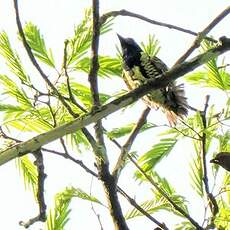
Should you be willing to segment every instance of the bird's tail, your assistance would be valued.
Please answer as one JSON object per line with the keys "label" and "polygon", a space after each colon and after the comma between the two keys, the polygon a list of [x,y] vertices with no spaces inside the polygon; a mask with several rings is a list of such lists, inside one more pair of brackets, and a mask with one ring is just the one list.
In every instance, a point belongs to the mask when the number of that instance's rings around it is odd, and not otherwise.
{"label": "bird's tail", "polygon": [[175,125],[177,121],[178,117],[180,117],[182,118],[188,114],[188,106],[187,99],[185,96],[184,86],[183,84],[175,85],[175,83],[171,83],[166,89],[165,96],[165,101],[163,107],[165,111],[167,118],[170,124],[171,125]]}

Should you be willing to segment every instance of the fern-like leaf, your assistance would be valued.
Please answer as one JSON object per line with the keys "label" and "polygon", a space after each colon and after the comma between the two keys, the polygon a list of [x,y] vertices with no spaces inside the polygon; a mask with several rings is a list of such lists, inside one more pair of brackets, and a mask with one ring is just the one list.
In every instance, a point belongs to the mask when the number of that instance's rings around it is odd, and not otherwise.
{"label": "fern-like leaf", "polygon": [[23,177],[24,183],[26,189],[32,189],[33,192],[35,197],[37,197],[37,178],[38,176],[36,167],[32,162],[28,156],[27,155],[19,158],[17,158],[16,163],[20,173]]}
{"label": "fern-like leaf", "polygon": [[[119,138],[129,134],[133,129],[135,127],[136,123],[130,123],[124,126],[119,128],[115,128],[112,130],[106,133],[109,138]],[[157,126],[152,123],[145,123],[140,130],[140,133],[155,127]]]}
{"label": "fern-like leaf", "polygon": [[159,53],[160,49],[161,48],[159,44],[160,44],[158,39],[156,39],[155,35],[150,35],[149,33],[147,44],[146,44],[143,42],[140,43],[142,48],[144,52],[148,54],[150,57],[154,57],[155,56]]}
{"label": "fern-like leaf", "polygon": [[23,67],[19,57],[16,51],[13,51],[8,37],[6,33],[4,32],[3,31],[0,35],[0,53],[5,59],[7,65],[12,73],[13,73],[23,82],[25,82],[29,83],[30,81],[29,77],[26,73]]}
{"label": "fern-like leaf", "polygon": [[157,163],[158,163],[165,157],[169,154],[175,145],[177,141],[176,139],[166,138],[168,139],[162,139],[156,144],[147,152],[142,155],[138,161],[144,171],[147,172],[153,169]]}
{"label": "fern-like leaf", "polygon": [[35,56],[41,61],[51,67],[55,68],[55,65],[51,49],[47,50],[45,42],[43,36],[42,36],[38,27],[30,22],[29,23],[28,22],[24,28],[24,31],[26,38],[27,41]]}

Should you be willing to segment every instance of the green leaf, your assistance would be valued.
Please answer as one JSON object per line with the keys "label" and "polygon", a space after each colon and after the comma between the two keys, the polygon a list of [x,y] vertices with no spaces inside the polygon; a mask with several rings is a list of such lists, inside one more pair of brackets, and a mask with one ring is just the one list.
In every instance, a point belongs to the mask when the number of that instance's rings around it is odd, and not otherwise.
{"label": "green leaf", "polygon": [[[9,108],[2,108],[3,109],[5,109],[5,111],[3,119],[3,124],[7,127],[13,127],[17,129],[18,130],[25,132],[33,132],[40,133],[48,131],[52,128],[53,128],[52,121],[53,123],[52,117],[48,108],[40,107],[42,108],[29,108],[21,106],[9,106]],[[0,111],[1,111],[1,104],[0,106]],[[57,118],[57,124],[58,122],[58,116]]]}
{"label": "green leaf", "polygon": [[0,111],[6,113],[12,114],[12,113],[14,114],[13,117],[19,116],[16,114],[21,114],[25,112],[28,109],[26,108],[21,106],[8,104],[0,104]]}
{"label": "green leaf", "polygon": [[144,52],[146,53],[151,57],[153,57],[157,55],[160,49],[160,45],[158,44],[160,44],[158,39],[156,39],[155,35],[150,35],[149,33],[148,40],[147,44],[146,44],[143,42],[141,42],[141,46]]}
{"label": "green leaf", "polygon": [[24,28],[24,32],[26,37],[26,39],[29,45],[32,50],[34,55],[42,62],[46,64],[51,67],[55,68],[55,66],[53,56],[51,49],[49,49],[47,50],[44,39],[40,32],[40,31],[36,25],[32,24],[32,22],[28,22]]}
{"label": "green leaf", "polygon": [[184,221],[176,225],[174,229],[177,230],[196,230],[196,228],[191,224],[192,223],[188,221]]}
{"label": "green leaf", "polygon": [[33,192],[35,197],[37,197],[37,182],[38,184],[37,178],[38,176],[36,166],[35,166],[27,155],[24,156],[16,159],[16,163],[20,173],[23,177],[24,183],[26,189],[32,189]]}
{"label": "green leaf", "polygon": [[219,135],[217,136],[219,143],[219,147],[218,152],[230,152],[230,130],[227,130],[223,135]]}
{"label": "green leaf", "polygon": [[[226,68],[219,68],[218,66],[218,62],[217,58],[212,58],[210,61],[205,64],[205,69],[206,71],[192,73],[192,74],[187,75],[185,79],[190,83],[196,85],[198,85],[202,87],[206,87],[217,88],[221,90],[225,91],[230,89],[230,74],[226,72]],[[202,51],[206,51],[214,47],[211,42],[206,41],[202,43]],[[223,67],[224,66],[224,62],[222,62]]]}
{"label": "green leaf", "polygon": [[103,205],[97,198],[93,196],[88,194],[82,190],[78,188],[70,187],[66,187],[64,191],[59,193],[55,196],[55,205],[53,209],[54,210],[50,210],[48,216],[46,224],[46,229],[49,230],[64,230],[70,218],[71,209],[69,208],[71,200],[75,197],[92,202],[102,205]]}
{"label": "green leaf", "polygon": [[230,174],[227,172],[226,172],[223,179],[223,184],[222,182],[223,187],[222,189],[226,191],[227,204],[228,203],[230,203]]}
{"label": "green leaf", "polygon": [[[166,178],[161,178],[157,173],[153,171],[150,171],[147,173],[163,192],[175,203],[187,213],[188,213],[188,209],[187,207],[185,198],[182,196],[177,194],[174,188],[170,184],[167,180]],[[143,209],[151,214],[158,211],[163,210],[165,210],[171,213],[172,213],[176,214],[174,215],[183,216],[173,208],[171,204],[158,190],[153,187],[152,190],[154,197],[154,199],[146,201],[141,204],[141,206]],[[126,218],[131,218],[142,215],[138,210],[134,209],[132,209],[126,214]],[[143,182],[150,182],[143,176],[141,176],[137,178]]]}
{"label": "green leaf", "polygon": [[[142,206],[140,207],[150,214],[153,214],[161,210],[166,209],[168,208],[168,204],[163,200],[157,201],[154,197],[154,199],[146,201],[138,205]],[[125,214],[125,217],[127,220],[130,219],[140,216],[142,216],[144,215],[135,208],[134,208],[130,210]]]}
{"label": "green leaf", "polygon": [[26,82],[29,83],[30,81],[29,77],[28,76],[23,68],[19,57],[15,50],[14,52],[11,46],[9,39],[6,33],[4,32],[3,31],[0,35],[0,53],[4,58],[8,67],[9,67],[10,71],[16,75],[22,82]]}
{"label": "green leaf", "polygon": [[85,150],[89,150],[91,145],[89,143],[87,139],[83,133],[81,132],[83,131],[77,131],[77,132],[67,135],[66,136],[67,143],[74,149],[72,150],[78,150],[76,151],[81,153],[85,151]]}
{"label": "green leaf", "polygon": [[[168,182],[166,178],[163,177],[163,178],[159,176],[156,172],[151,171],[151,174],[150,174],[153,180],[160,187],[162,191],[164,191],[173,202],[177,204],[180,208],[184,210],[184,212],[188,213],[188,208],[186,204],[186,201],[184,197],[176,193],[176,192],[173,186]],[[183,216],[183,215],[173,208],[171,204],[159,191],[154,188],[152,190],[155,196],[155,199],[158,201],[164,200],[164,202],[168,204],[166,207],[166,204],[163,208],[168,211],[171,212],[172,212],[176,215],[184,217]]]}
{"label": "green leaf", "polygon": [[61,192],[61,197],[62,195],[63,199],[70,199],[74,197],[78,198],[92,202],[102,205],[103,205],[102,202],[100,202],[97,198],[93,196],[88,194],[81,189],[79,188],[69,187],[68,186],[62,194]]}
{"label": "green leaf", "polygon": [[[85,11],[84,18],[81,22],[81,23],[76,26],[75,29],[74,33],[74,37],[70,39],[68,39],[67,54],[67,67],[70,65],[75,65],[77,60],[78,61],[86,54],[87,54],[91,45],[92,35],[92,10],[90,9],[86,9]],[[106,21],[101,27],[101,35],[111,30],[112,20],[111,18],[110,20]]]}
{"label": "green leaf", "polygon": [[20,118],[8,121],[3,124],[8,127],[13,127],[18,130],[20,131],[27,132],[32,132],[41,133],[49,131],[49,130],[53,127],[46,122],[47,121],[36,119],[38,118],[32,119],[31,115],[26,117]]}
{"label": "green leaf", "polygon": [[194,158],[190,164],[190,174],[191,182],[192,186],[200,197],[203,197],[204,195],[203,180],[203,174],[201,162],[200,156],[197,154],[196,158]]}
{"label": "green leaf", "polygon": [[[128,124],[122,127],[118,128],[116,128],[106,133],[108,137],[109,138],[113,139],[114,138],[119,138],[129,134],[133,129],[135,127],[136,123],[131,123],[129,124]],[[140,133],[152,128],[156,127],[157,126],[152,123],[145,123],[142,127],[140,131]]]}
{"label": "green leaf", "polygon": [[[121,67],[121,63],[119,59],[110,57],[108,56],[99,56],[99,65],[100,67],[98,72],[98,76],[103,77],[117,76],[121,76],[122,69]],[[80,61],[76,63],[75,70],[80,70],[86,73],[89,73],[90,63],[90,59],[89,57],[85,57],[80,60]]]}
{"label": "green leaf", "polygon": [[230,227],[230,210],[229,203],[227,203],[222,199],[221,198],[218,202],[219,211],[215,219],[215,222],[217,229],[222,229],[220,230],[229,229]]}
{"label": "green leaf", "polygon": [[55,204],[53,209],[49,211],[46,224],[46,230],[64,230],[66,225],[70,219],[69,216],[71,212],[71,209],[69,208],[71,200],[74,197],[70,195],[70,192],[68,197],[66,196],[65,195],[68,188],[66,188],[63,192],[59,193],[55,196]]}
{"label": "green leaf", "polygon": [[31,108],[32,106],[32,105],[26,93],[22,88],[20,89],[15,82],[16,81],[11,80],[8,76],[4,75],[0,75],[0,84],[1,84],[3,88],[1,93],[4,94],[9,95],[13,100],[18,102],[19,103],[24,107]]}
{"label": "green leaf", "polygon": [[177,140],[175,139],[168,138],[166,139],[161,139],[160,142],[153,146],[152,149],[142,155],[138,161],[138,163],[145,172],[147,172],[153,169],[157,163],[158,163],[165,157],[169,154],[177,142]]}
{"label": "green leaf", "polygon": [[[92,104],[92,98],[90,88],[71,79],[70,80],[70,86],[73,94],[77,99],[78,100],[87,108],[91,108]],[[108,94],[100,93],[99,95],[101,103],[103,104],[104,103],[109,99],[110,99],[110,96]],[[61,84],[58,89],[60,93],[61,93],[64,95],[68,95],[67,88],[65,84]]]}

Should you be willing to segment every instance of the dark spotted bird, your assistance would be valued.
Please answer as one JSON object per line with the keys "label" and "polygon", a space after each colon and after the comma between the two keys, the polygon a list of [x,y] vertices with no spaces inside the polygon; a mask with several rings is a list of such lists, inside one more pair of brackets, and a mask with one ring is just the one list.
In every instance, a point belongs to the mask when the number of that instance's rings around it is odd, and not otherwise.
{"label": "dark spotted bird", "polygon": [[[155,56],[151,57],[145,53],[143,51],[137,43],[131,38],[124,38],[118,34],[122,50],[123,66],[123,77],[126,84],[130,91],[145,83],[147,80],[152,79],[168,70],[168,68],[160,59]],[[183,84],[177,85],[173,82],[166,87],[158,90],[154,90],[150,92],[150,93],[143,97],[144,102],[151,108],[157,109],[161,108],[166,115],[170,125],[176,124],[176,122],[178,117],[182,118],[187,115],[188,111],[188,106],[184,91]]]}
{"label": "dark spotted bird", "polygon": [[214,163],[219,165],[221,166],[228,171],[230,171],[230,152],[221,152],[217,154],[210,162],[210,163]]}

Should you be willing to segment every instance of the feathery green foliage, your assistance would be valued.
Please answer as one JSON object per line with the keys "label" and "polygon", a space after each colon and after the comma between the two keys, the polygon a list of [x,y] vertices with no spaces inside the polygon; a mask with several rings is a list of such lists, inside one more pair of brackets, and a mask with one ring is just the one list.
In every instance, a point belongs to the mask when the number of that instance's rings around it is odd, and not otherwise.
{"label": "feathery green foliage", "polygon": [[203,183],[202,178],[203,180],[203,175],[201,159],[199,155],[196,155],[192,160],[190,164],[190,172],[191,184],[194,189],[199,196],[203,197],[204,195],[204,190]]}
{"label": "feathery green foliage", "polygon": [[[138,160],[138,163],[142,168],[145,172],[147,172],[153,169],[155,166],[157,164],[165,157],[170,153],[177,142],[177,140],[175,139],[168,138],[166,139],[162,139],[156,144],[147,152],[142,155]],[[138,170],[136,173],[140,174],[139,173]]]}
{"label": "feathery green foliage", "polygon": [[[102,77],[121,76],[122,69],[121,68],[121,64],[120,60],[116,58],[112,58],[108,56],[99,56],[99,65],[100,67],[98,72],[98,76]],[[90,63],[90,58],[88,57],[84,57],[78,62],[77,63],[74,69],[76,70],[80,70],[86,73],[90,72],[89,71]]]}
{"label": "feathery green foliage", "polygon": [[[220,64],[218,64],[218,60],[217,58],[213,58],[212,60],[208,62],[204,65],[205,71],[195,72],[191,74],[188,74],[185,79],[190,83],[195,85],[199,85],[201,87],[207,87],[216,88],[225,91],[230,90],[230,75],[227,71],[223,60]],[[206,40],[202,43],[202,50],[203,52],[208,50],[214,47],[214,45],[210,42]]]}
{"label": "feathery green foliage", "polygon": [[[78,61],[79,63],[83,57],[84,60],[84,56],[88,53],[91,43],[92,33],[92,19],[91,14],[92,16],[92,10],[88,8],[85,12],[83,20],[75,27],[74,33],[74,37],[69,39],[68,38],[67,55],[66,59],[67,61],[67,67],[74,65],[78,70]],[[101,30],[100,33],[103,34],[108,32],[111,30],[112,20],[112,19],[107,21],[101,26]]]}
{"label": "feathery green foliage", "polygon": [[[107,136],[112,139],[115,138],[119,138],[127,135],[132,131],[136,124],[134,123],[130,123],[124,126],[119,128],[115,128],[108,132],[106,132]],[[157,126],[153,124],[148,122],[149,123],[145,123],[140,130],[140,133],[148,130]]]}
{"label": "feathery green foliage", "polygon": [[145,53],[146,53],[151,57],[152,57],[156,56],[159,52],[161,47],[160,48],[160,43],[158,39],[153,35],[149,34],[147,44],[146,44],[143,42],[140,43],[142,48]]}
{"label": "feathery green foliage", "polygon": [[[181,214],[175,210],[169,202],[157,189],[153,188],[151,188],[154,198],[151,200],[147,200],[140,204],[141,207],[150,214],[152,214],[161,210],[165,210],[174,214],[177,215],[181,216]],[[152,171],[148,173],[148,174],[159,187],[165,192],[170,199],[186,212],[188,213],[188,209],[187,207],[185,198],[182,196],[177,194],[175,190],[172,185],[168,182],[166,178],[161,178],[156,172]],[[134,208],[127,212],[126,217],[126,219],[128,219],[144,215],[138,211],[138,210]],[[138,179],[142,182],[148,182],[144,176],[139,176]]]}
{"label": "feathery green foliage", "polygon": [[4,58],[7,65],[12,73],[16,76],[23,82],[29,83],[30,81],[29,77],[26,73],[22,65],[21,61],[17,52],[12,49],[8,36],[6,33],[7,32],[1,32],[0,35],[0,53]]}
{"label": "feathery green foliage", "polygon": [[29,45],[32,50],[34,55],[42,62],[53,68],[55,67],[52,51],[51,49],[47,50],[46,45],[44,39],[39,30],[38,27],[31,22],[28,22],[24,28],[24,31],[26,39]]}
{"label": "feathery green foliage", "polygon": [[18,157],[16,162],[20,173],[23,177],[24,183],[26,189],[32,189],[35,199],[37,196],[37,185],[38,181],[37,180],[37,176],[38,176],[36,167],[32,162],[30,158],[27,155],[25,156],[19,158]]}
{"label": "feathery green foliage", "polygon": [[75,197],[78,198],[92,202],[102,205],[102,204],[97,198],[93,196],[88,194],[82,190],[78,188],[70,187],[66,187],[64,191],[59,193],[55,196],[55,202],[53,210],[50,210],[49,213],[46,224],[46,229],[49,230],[64,230],[70,218],[71,209],[69,208],[71,200]]}

